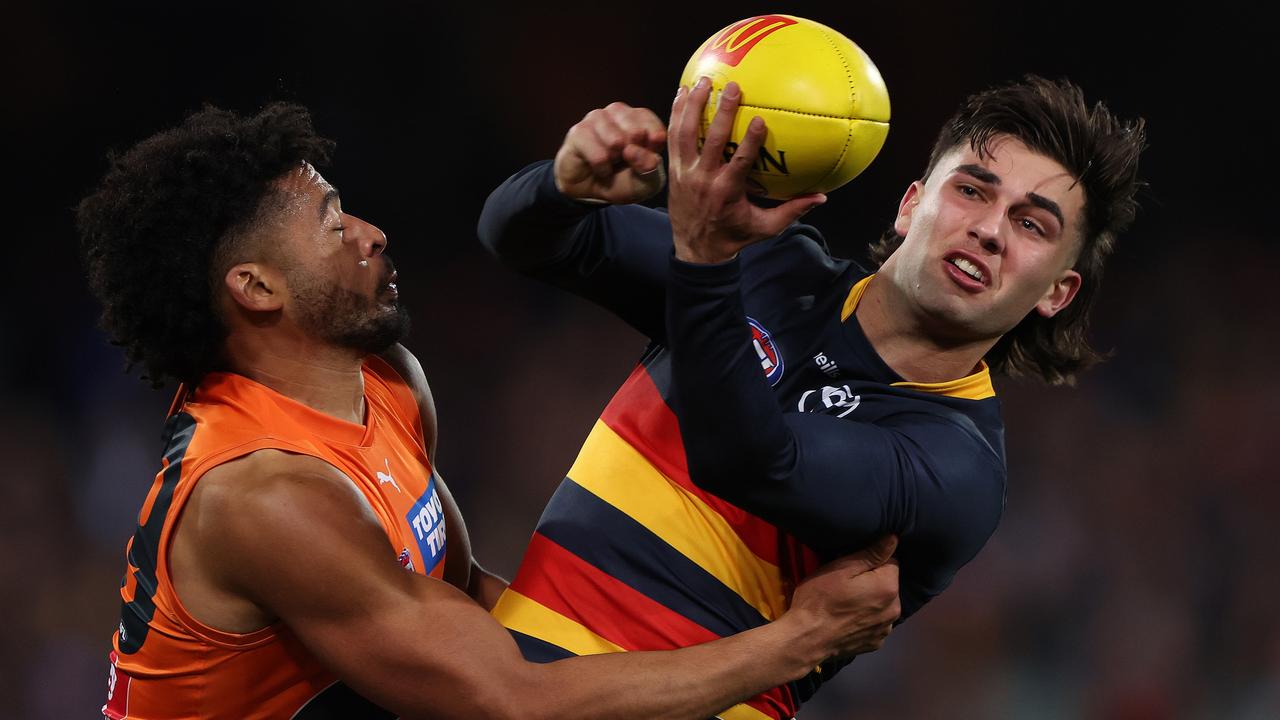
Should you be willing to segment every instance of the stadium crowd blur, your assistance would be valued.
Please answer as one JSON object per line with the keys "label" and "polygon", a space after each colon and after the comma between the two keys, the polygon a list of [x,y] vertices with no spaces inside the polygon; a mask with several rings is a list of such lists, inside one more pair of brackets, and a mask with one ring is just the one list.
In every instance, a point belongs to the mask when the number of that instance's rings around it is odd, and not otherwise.
{"label": "stadium crowd blur", "polygon": [[[291,99],[311,106],[319,129],[339,142],[336,164],[325,174],[342,189],[344,207],[385,229],[416,324],[408,344],[427,368],[441,416],[440,465],[463,509],[481,562],[510,577],[539,514],[597,415],[643,349],[644,339],[602,311],[514,276],[483,255],[473,231],[486,192],[525,163],[551,155],[567,127],[591,108],[617,98],[665,112],[684,61],[703,38],[732,20],[775,9],[750,3],[660,9],[636,18],[617,8],[429,9],[430,4],[385,2],[353,11],[284,3],[187,22],[173,5],[21,6],[10,12],[5,123],[11,189],[6,206],[7,295],[0,321],[0,531],[7,620],[0,650],[0,690],[6,718],[94,717],[103,700],[125,543],[158,462],[160,425],[173,388],[157,391],[122,371],[123,356],[102,337],[78,262],[70,208],[105,170],[105,154],[175,122],[205,100],[249,112],[271,99]],[[1005,518],[989,545],[944,595],[896,632],[882,652],[858,660],[801,712],[801,720],[904,718],[1280,718],[1279,473],[1275,472],[1280,394],[1277,276],[1274,131],[1265,116],[1245,111],[1270,48],[1252,18],[1205,18],[1175,10],[1158,20],[1113,6],[1105,16],[970,4],[965,11],[799,5],[790,10],[842,29],[870,54],[886,78],[895,110],[888,144],[874,166],[807,219],[824,230],[837,255],[855,255],[888,224],[901,192],[922,168],[937,127],[967,92],[1029,72],[1070,77],[1125,116],[1144,115],[1151,129],[1142,212],[1108,269],[1092,336],[1115,357],[1070,389],[999,381],[1008,427],[1010,483]]]}

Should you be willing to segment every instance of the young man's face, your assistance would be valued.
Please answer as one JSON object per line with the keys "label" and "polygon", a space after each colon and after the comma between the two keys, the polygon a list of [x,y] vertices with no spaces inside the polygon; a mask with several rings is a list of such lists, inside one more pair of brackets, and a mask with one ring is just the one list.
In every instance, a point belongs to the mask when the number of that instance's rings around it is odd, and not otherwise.
{"label": "young man's face", "polygon": [[942,156],[927,181],[913,183],[903,198],[894,227],[905,241],[881,268],[914,303],[925,330],[945,344],[995,339],[1015,326],[1031,311],[1050,317],[1066,307],[1078,290],[1081,276],[1071,269],[1080,248],[1085,197],[1081,186],[1058,162],[1035,152],[1010,136],[995,136],[988,145],[989,153],[983,158],[965,142]]}
{"label": "young man's face", "polygon": [[408,315],[399,302],[395,271],[389,258],[383,254],[388,240],[380,228],[342,211],[338,192],[308,163],[279,180],[276,188],[284,193],[276,255],[289,293],[284,310],[310,335],[336,345],[368,353],[379,353],[403,338],[408,329]]}

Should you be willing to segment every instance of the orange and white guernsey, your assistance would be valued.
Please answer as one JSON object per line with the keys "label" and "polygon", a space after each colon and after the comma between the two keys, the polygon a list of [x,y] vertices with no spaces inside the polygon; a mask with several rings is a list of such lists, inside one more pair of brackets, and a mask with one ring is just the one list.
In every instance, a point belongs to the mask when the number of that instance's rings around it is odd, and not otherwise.
{"label": "orange and white guernsey", "polygon": [[201,623],[187,612],[173,587],[167,558],[173,529],[194,487],[209,469],[258,450],[275,449],[317,457],[346,474],[362,492],[385,530],[389,553],[408,570],[440,579],[445,569],[445,523],[435,477],[426,453],[418,407],[403,379],[381,359],[371,358],[364,365],[366,424],[348,423],[303,405],[245,377],[227,373],[211,373],[191,392],[180,391],[166,424],[163,463],[139,515],[138,528],[126,547],[128,566],[121,586],[122,616],[113,640],[108,696],[103,714],[110,719],[160,720],[194,718],[247,720],[272,718],[391,717],[337,681],[282,623],[244,634],[224,632]]}

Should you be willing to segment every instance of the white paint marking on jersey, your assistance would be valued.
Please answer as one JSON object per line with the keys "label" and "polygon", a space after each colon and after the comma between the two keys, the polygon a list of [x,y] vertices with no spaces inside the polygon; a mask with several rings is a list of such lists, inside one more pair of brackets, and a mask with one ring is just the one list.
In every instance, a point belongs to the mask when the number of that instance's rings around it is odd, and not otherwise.
{"label": "white paint marking on jersey", "polygon": [[[860,405],[860,395],[855,395],[848,385],[837,387],[826,386],[821,389],[822,406],[824,409],[843,408],[844,410],[836,416],[841,418],[846,416]],[[805,404],[807,399],[814,393],[819,391],[811,390],[804,391],[798,403],[798,411],[803,412],[817,411],[819,408],[815,406],[812,410],[806,410]]]}

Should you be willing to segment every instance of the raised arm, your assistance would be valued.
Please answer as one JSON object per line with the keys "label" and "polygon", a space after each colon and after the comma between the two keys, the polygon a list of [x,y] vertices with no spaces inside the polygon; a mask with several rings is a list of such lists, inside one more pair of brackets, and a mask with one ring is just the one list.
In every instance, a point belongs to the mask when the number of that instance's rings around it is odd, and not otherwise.
{"label": "raised arm", "polygon": [[797,590],[792,610],[775,623],[705,645],[664,653],[633,653],[577,658],[544,665],[524,661],[509,634],[481,608],[448,584],[403,570],[395,560],[380,524],[352,482],[335,468],[317,459],[274,451],[261,451],[211,470],[200,482],[188,508],[190,541],[216,540],[221,552],[201,555],[209,565],[202,570],[219,590],[260,607],[269,621],[281,620],[301,642],[358,693],[406,718],[703,718],[765,689],[801,677],[826,657],[877,648],[896,614],[896,567],[882,564],[892,552],[891,544],[832,565]]}
{"label": "raised arm", "polygon": [[755,206],[745,196],[744,178],[766,130],[758,118],[728,164],[720,156],[738,100],[735,86],[729,84],[703,147],[698,149],[693,125],[707,97],[705,84],[681,94],[672,115],[671,207],[675,246],[667,304],[668,340],[672,365],[673,394],[693,480],[710,491],[782,527],[819,551],[836,553],[859,547],[886,533],[911,534],[904,540],[903,607],[907,615],[943,589],[959,567],[973,557],[994,529],[1003,505],[1003,484],[969,481],[997,476],[998,457],[979,452],[964,419],[940,413],[902,413],[886,423],[873,424],[821,415],[782,412],[753,352],[740,292],[738,250],[781,231],[822,198],[808,195],[769,210]]}
{"label": "raised arm", "polygon": [[477,228],[482,243],[498,258],[515,269],[604,306],[649,337],[660,338],[664,330],[662,310],[671,236],[667,214],[637,204],[661,190],[665,178],[657,151],[665,141],[665,127],[651,111],[616,103],[588,114],[568,132],[554,162],[532,164],[503,183],[487,200]]}

